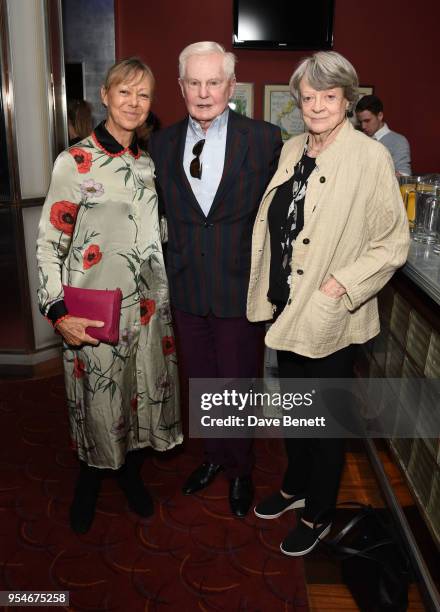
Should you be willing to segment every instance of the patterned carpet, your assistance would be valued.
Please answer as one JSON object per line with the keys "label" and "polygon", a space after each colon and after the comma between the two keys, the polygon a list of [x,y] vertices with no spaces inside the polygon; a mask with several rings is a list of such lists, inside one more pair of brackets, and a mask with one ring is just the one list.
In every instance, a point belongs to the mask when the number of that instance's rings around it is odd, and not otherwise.
{"label": "patterned carpet", "polygon": [[[150,453],[143,469],[144,480],[156,499],[156,513],[151,519],[141,519],[128,511],[124,496],[111,478],[105,478],[94,525],[87,535],[79,537],[71,532],[68,523],[68,511],[77,470],[77,461],[70,448],[62,377],[57,376],[47,379],[26,381],[0,382],[0,590],[70,591],[70,606],[64,609],[83,611],[175,611],[306,612],[308,608],[302,560],[284,557],[279,551],[279,543],[295,520],[292,512],[274,521],[259,520],[251,513],[243,520],[232,518],[229,510],[227,481],[222,477],[198,496],[185,497],[180,492],[180,486],[187,475],[201,460],[200,442],[190,440],[184,450],[165,454]],[[256,445],[257,465],[254,474],[257,499],[261,499],[278,484],[283,465],[283,452],[279,441],[258,440]]]}

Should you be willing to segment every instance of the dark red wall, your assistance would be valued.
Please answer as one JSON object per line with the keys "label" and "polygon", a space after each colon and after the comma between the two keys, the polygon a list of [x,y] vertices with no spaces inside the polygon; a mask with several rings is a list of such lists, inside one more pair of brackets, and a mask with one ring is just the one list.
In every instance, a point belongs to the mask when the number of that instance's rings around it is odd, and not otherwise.
{"label": "dark red wall", "polygon": [[[374,85],[375,93],[382,98],[385,106],[385,118],[392,129],[406,135],[411,145],[414,171],[421,172],[440,171],[440,33],[440,0],[335,0],[334,49],[347,57],[357,69],[361,84]],[[153,108],[165,126],[185,115],[185,108],[177,83],[177,60],[179,52],[188,44],[202,40],[216,40],[232,51],[232,0],[157,0],[153,2],[134,0],[115,0],[116,26],[116,52],[118,58],[131,55],[139,55],[151,66],[157,80],[156,98]],[[308,53],[285,51],[256,51],[234,50],[238,58],[237,80],[255,83],[255,118],[262,118],[264,83],[287,83],[297,61]],[[293,23],[292,28],[301,26]]]}

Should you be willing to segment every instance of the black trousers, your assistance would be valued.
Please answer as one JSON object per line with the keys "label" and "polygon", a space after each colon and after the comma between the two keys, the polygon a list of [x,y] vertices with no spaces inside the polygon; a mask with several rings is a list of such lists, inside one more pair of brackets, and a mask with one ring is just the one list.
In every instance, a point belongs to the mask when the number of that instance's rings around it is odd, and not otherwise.
{"label": "black trousers", "polygon": [[[308,521],[312,522],[319,516],[324,516],[331,519],[335,507],[344,460],[345,440],[328,438],[290,438],[284,440],[288,460],[288,464],[281,488],[286,494],[305,495],[305,507],[303,518]],[[353,369],[356,347],[352,345],[323,358],[310,358],[286,351],[277,351],[279,378],[351,378],[353,374]]]}

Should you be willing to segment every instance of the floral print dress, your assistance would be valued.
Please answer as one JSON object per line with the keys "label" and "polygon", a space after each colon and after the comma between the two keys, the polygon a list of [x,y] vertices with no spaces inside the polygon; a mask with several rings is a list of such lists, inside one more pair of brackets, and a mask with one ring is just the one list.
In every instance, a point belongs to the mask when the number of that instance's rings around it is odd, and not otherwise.
{"label": "floral print dress", "polygon": [[95,289],[121,289],[123,296],[121,312],[119,342],[115,347],[102,343],[97,346],[85,345],[79,348],[63,346],[65,377],[72,443],[80,459],[95,467],[118,469],[123,464],[128,451],[148,446],[165,451],[182,441],[179,405],[177,367],[166,276],[161,245],[156,193],[154,186],[154,166],[149,156],[139,150],[135,142],[124,150],[100,124],[92,135],[60,154],[55,163],[50,188],[42,211],[37,249],[40,278],[39,300],[41,312],[54,320],[53,312],[62,313],[64,308],[62,284]]}

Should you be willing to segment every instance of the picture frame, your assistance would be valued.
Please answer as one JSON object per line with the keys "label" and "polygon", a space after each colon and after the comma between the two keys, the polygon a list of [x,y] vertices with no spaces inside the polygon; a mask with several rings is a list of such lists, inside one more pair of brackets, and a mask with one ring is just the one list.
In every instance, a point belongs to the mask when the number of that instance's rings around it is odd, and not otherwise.
{"label": "picture frame", "polygon": [[358,96],[352,107],[352,110],[348,114],[348,116],[353,125],[356,127],[358,126],[357,118],[356,115],[355,110],[357,103],[363,96],[368,95],[372,95],[374,92],[374,86],[368,85],[359,85],[358,90]]}
{"label": "picture frame", "polygon": [[292,97],[288,85],[279,84],[266,84],[264,87],[264,119],[269,122],[280,127],[283,141],[287,141],[290,137],[304,132],[305,128],[301,112]]}
{"label": "picture frame", "polygon": [[254,84],[246,82],[237,82],[236,84],[234,93],[229,102],[229,107],[236,112],[250,118],[253,118],[254,112]]}
{"label": "picture frame", "polygon": [[358,99],[365,95],[372,95],[374,92],[374,86],[366,85],[359,85],[358,90],[359,94]]}

